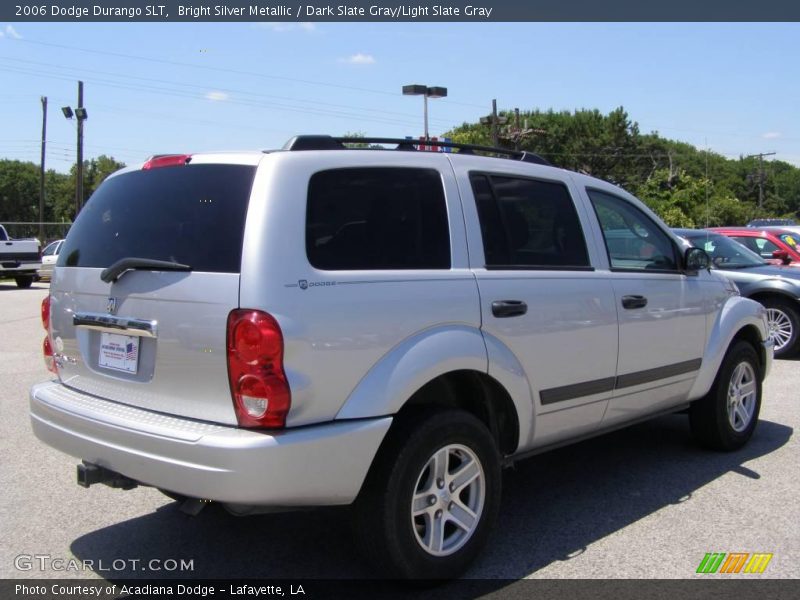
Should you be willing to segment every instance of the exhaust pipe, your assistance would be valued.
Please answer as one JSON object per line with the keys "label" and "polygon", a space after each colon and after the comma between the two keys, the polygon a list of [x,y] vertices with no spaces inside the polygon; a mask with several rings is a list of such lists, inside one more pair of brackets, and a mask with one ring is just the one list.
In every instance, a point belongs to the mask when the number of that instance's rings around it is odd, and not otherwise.
{"label": "exhaust pipe", "polygon": [[138,486],[138,482],[125,476],[95,464],[84,461],[82,464],[77,465],[77,482],[81,487],[88,488],[92,485],[99,483],[105,484],[110,487],[126,490],[134,489]]}

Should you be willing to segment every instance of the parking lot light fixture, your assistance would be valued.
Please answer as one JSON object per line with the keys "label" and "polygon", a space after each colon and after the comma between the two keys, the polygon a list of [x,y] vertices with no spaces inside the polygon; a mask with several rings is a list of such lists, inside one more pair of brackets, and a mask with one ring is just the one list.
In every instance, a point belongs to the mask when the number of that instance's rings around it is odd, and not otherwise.
{"label": "parking lot light fixture", "polygon": [[430,139],[429,135],[428,120],[428,98],[442,98],[447,96],[447,88],[438,86],[430,87],[418,84],[411,84],[402,86],[402,91],[403,95],[422,95],[424,100],[424,137],[426,141]]}

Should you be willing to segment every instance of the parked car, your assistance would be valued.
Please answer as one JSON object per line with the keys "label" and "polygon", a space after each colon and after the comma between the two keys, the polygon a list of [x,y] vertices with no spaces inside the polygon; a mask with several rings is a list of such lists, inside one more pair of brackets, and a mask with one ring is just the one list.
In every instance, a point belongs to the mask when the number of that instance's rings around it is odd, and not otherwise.
{"label": "parked car", "polygon": [[79,459],[78,482],[86,487],[99,483],[127,489],[142,483],[165,491],[191,513],[213,500],[239,515],[302,507],[351,504],[356,538],[365,557],[392,577],[438,579],[459,576],[487,541],[500,506],[501,468],[529,455],[662,414],[688,410],[692,433],[702,444],[725,451],[743,447],[755,430],[772,352],[765,311],[714,270],[704,250],[686,248],[649,209],[625,191],[597,179],[552,167],[530,153],[492,149],[508,158],[478,156],[479,147],[430,142],[459,152],[416,151],[407,140],[391,140],[392,149],[346,149],[346,142],[381,144],[388,140],[300,136],[279,151],[159,156],[106,178],[85,206],[64,241],[42,309],[45,360],[55,379],[31,388],[32,429],[42,441]]}
{"label": "parked car", "polygon": [[743,296],[756,300],[767,308],[770,335],[774,341],[775,357],[785,357],[796,353],[800,348],[798,337],[800,330],[800,270],[790,267],[769,265],[758,255],[735,241],[718,233],[702,230],[675,229],[677,234],[688,241],[692,246],[704,249],[711,257],[716,269],[734,282]]}
{"label": "parked car", "polygon": [[770,264],[783,264],[795,266],[800,266],[800,234],[783,228],[775,228],[763,229],[744,227],[716,227],[708,229],[726,236],[742,244]]}
{"label": "parked car", "polygon": [[38,271],[38,276],[40,280],[50,281],[54,266],[57,260],[60,249],[63,244],[64,240],[56,240],[47,245],[42,252],[42,266]]}
{"label": "parked car", "polygon": [[40,243],[35,239],[22,240],[10,238],[4,226],[0,225],[0,279],[13,278],[18,288],[28,288],[32,285],[38,270],[41,266]]}
{"label": "parked car", "polygon": [[747,223],[747,227],[754,227],[759,228],[767,226],[794,226],[798,224],[794,219],[788,218],[766,218],[764,219],[754,219]]}
{"label": "parked car", "polygon": [[800,226],[796,225],[785,225],[781,226],[766,226],[762,229],[769,230],[780,230],[790,232],[795,235],[795,239],[797,239],[797,236],[800,236]]}

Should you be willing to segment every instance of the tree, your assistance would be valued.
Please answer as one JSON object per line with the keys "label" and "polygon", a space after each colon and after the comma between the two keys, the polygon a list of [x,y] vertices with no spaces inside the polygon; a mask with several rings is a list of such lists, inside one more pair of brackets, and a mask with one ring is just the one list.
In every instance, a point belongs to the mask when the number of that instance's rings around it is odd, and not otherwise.
{"label": "tree", "polygon": [[[762,210],[758,206],[759,163],[755,158],[729,159],[716,153],[700,150],[689,144],[661,137],[657,132],[641,134],[637,123],[631,120],[622,106],[607,114],[587,109],[572,111],[522,111],[519,117],[527,132],[521,136],[520,149],[537,153],[557,166],[589,174],[615,183],[638,195],[672,226],[740,225],[755,217],[800,216],[800,169],[782,161],[764,162],[764,198]],[[491,133],[489,124],[465,123],[444,134],[459,143],[491,145]],[[511,117],[509,112],[500,112],[504,116]]]}
{"label": "tree", "polygon": [[39,194],[39,168],[33,163],[10,160],[0,160],[0,222],[12,222],[21,221],[26,222],[38,220]]}

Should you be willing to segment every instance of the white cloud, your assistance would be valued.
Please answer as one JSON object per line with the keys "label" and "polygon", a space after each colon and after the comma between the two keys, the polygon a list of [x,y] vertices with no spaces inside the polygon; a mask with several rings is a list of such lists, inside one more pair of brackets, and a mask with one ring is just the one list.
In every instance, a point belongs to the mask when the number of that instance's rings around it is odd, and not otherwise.
{"label": "white cloud", "polygon": [[317,31],[316,24],[311,22],[292,23],[282,22],[261,22],[253,24],[258,28],[270,30],[277,33],[282,33],[295,31],[299,31],[307,33],[312,33]]}
{"label": "white cloud", "polygon": [[357,53],[346,58],[339,59],[341,62],[354,65],[371,65],[376,63],[376,59],[370,54]]}
{"label": "white cloud", "polygon": [[14,39],[21,39],[22,37],[14,28],[12,25],[8,25],[2,30],[0,30],[0,37],[8,37]]}
{"label": "white cloud", "polygon": [[762,138],[765,139],[776,139],[782,137],[782,134],[779,132],[767,132],[763,134],[762,133]]}
{"label": "white cloud", "polygon": [[205,94],[205,98],[211,101],[224,101],[228,100],[229,96],[227,93],[219,91],[211,91]]}

